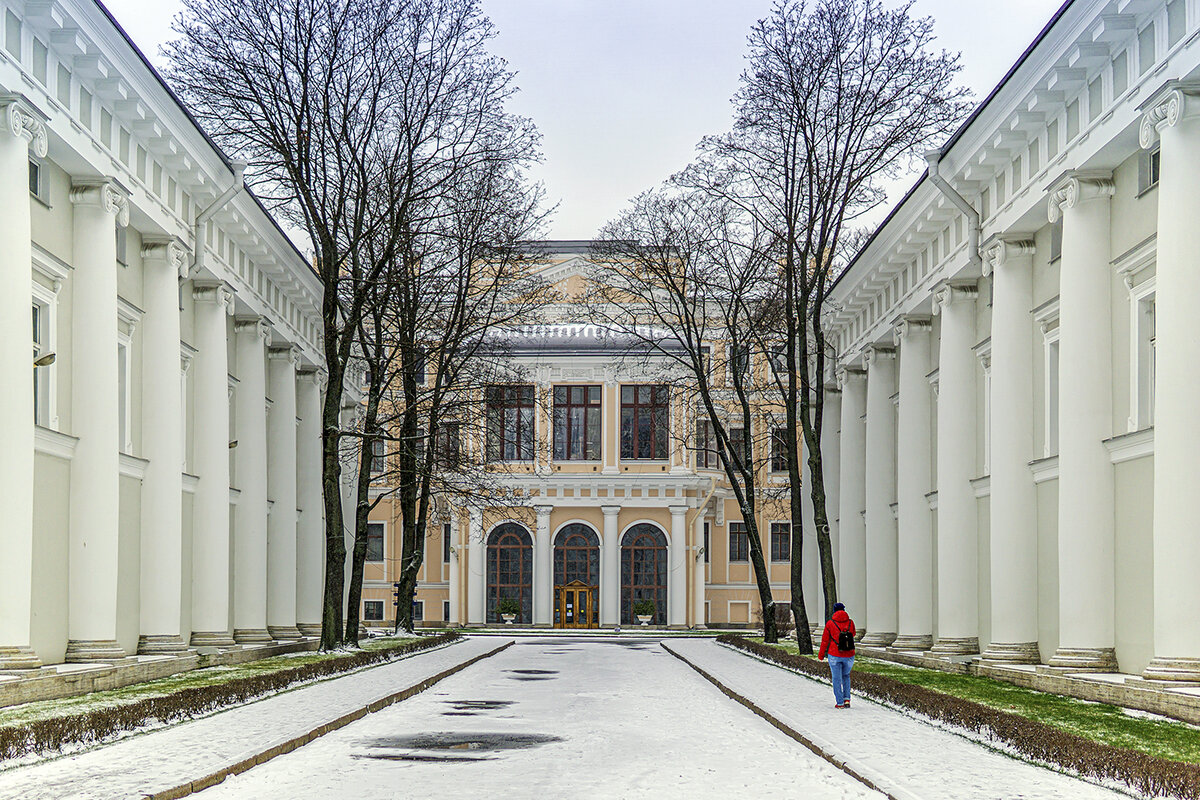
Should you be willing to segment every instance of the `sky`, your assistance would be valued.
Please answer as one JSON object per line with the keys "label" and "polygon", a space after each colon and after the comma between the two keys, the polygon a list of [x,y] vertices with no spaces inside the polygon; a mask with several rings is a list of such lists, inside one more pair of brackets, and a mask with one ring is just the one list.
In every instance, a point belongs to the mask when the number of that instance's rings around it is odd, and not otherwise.
{"label": "sky", "polygon": [[[519,92],[510,109],[534,120],[543,136],[543,162],[534,169],[532,177],[545,183],[548,201],[558,205],[547,232],[547,239],[588,239],[635,194],[657,185],[694,159],[696,143],[705,135],[723,133],[731,123],[730,102],[743,69],[746,36],[754,22],[769,13],[772,0],[481,0],[483,9],[499,29],[491,48],[516,70]],[[913,14],[935,18],[936,46],[961,55],[960,82],[972,90],[977,101],[986,97],[1059,7],[1063,0],[1009,0],[999,3],[976,0],[915,0]],[[171,20],[181,7],[178,0],[102,0],[152,62],[162,65],[158,46],[172,38]],[[880,219],[917,178],[915,174],[889,186],[889,204],[876,216]]]}

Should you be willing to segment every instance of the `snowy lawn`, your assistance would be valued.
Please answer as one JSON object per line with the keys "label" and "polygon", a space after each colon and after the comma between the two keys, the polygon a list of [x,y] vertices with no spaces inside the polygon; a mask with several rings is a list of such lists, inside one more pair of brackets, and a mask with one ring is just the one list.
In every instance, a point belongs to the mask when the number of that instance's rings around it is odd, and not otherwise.
{"label": "snowy lawn", "polygon": [[[1098,703],[1036,691],[985,677],[949,673],[856,656],[854,671],[880,674],[901,682],[916,685],[1026,717],[1091,740],[1172,760],[1200,763],[1200,729],[1192,725],[1145,713],[1131,714],[1120,706]],[[792,654],[799,653],[794,641],[773,645]],[[751,641],[762,643],[762,637],[746,637]]]}

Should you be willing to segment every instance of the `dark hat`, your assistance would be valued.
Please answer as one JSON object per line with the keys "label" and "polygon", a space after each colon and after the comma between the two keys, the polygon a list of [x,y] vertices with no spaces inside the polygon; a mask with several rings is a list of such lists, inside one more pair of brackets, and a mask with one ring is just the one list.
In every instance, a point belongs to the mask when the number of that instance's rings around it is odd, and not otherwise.
{"label": "dark hat", "polygon": [[842,602],[837,602],[834,606],[834,611],[845,611],[845,606]]}

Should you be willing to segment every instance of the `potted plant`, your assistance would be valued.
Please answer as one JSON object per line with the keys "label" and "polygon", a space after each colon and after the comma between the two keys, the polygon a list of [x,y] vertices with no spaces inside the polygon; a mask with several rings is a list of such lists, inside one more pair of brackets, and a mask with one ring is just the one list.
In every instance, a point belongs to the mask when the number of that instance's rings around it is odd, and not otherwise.
{"label": "potted plant", "polygon": [[634,615],[638,621],[642,626],[646,626],[652,619],[656,611],[656,605],[653,600],[645,599],[641,599],[634,602],[632,610]]}
{"label": "potted plant", "polygon": [[521,607],[519,601],[514,598],[503,598],[497,603],[496,610],[497,614],[503,619],[506,624],[512,624],[521,611]]}

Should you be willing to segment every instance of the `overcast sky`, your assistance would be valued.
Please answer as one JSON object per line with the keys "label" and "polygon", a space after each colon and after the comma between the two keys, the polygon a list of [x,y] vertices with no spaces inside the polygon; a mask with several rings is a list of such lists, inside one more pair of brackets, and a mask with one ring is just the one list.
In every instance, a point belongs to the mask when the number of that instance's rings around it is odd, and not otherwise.
{"label": "overcast sky", "polygon": [[[515,68],[521,92],[511,108],[535,121],[544,136],[544,160],[534,177],[545,182],[550,201],[560,203],[548,234],[557,239],[588,238],[632,196],[659,183],[691,161],[697,141],[706,134],[723,132],[730,125],[730,100],[743,67],[746,34],[755,20],[767,14],[772,0],[482,0],[484,9],[500,30],[492,48]],[[982,101],[1060,6],[1062,0],[1010,0],[1000,3],[973,0],[916,0],[914,13],[934,17],[938,46],[963,54],[961,80]],[[152,61],[160,64],[159,45],[171,37],[170,21],[179,8],[179,0],[102,0]],[[913,181],[907,178],[895,187],[893,200],[897,200]]]}

